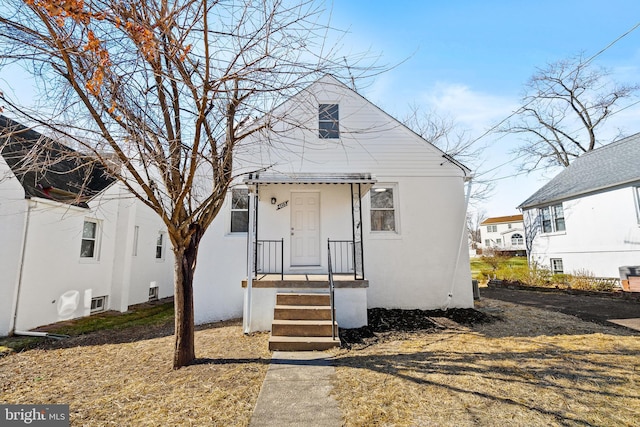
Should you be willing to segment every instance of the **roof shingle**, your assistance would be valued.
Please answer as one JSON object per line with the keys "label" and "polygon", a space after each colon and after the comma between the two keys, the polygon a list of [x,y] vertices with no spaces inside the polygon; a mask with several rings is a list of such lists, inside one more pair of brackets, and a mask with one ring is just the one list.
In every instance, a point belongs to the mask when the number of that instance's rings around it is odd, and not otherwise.
{"label": "roof shingle", "polygon": [[593,192],[623,185],[630,185],[636,182],[640,182],[640,132],[584,154],[578,158],[565,169],[518,206],[519,209],[527,209],[572,198]]}

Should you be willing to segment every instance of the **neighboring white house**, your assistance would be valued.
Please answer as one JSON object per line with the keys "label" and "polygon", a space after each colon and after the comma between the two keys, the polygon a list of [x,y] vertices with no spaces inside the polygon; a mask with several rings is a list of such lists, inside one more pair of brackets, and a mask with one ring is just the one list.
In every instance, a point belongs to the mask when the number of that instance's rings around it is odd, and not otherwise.
{"label": "neighboring white house", "polygon": [[[316,291],[325,286],[330,243],[334,272],[343,273],[336,285],[336,316],[341,327],[358,327],[367,324],[367,308],[435,309],[474,306],[467,244],[465,184],[470,180],[470,171],[333,77],[325,76],[277,108],[269,117],[279,119],[272,133],[257,135],[236,158],[236,170],[246,173],[229,192],[225,206],[202,239],[194,283],[195,318],[198,324],[242,315],[244,306],[245,330],[270,330],[276,292],[298,290]],[[256,272],[247,280],[247,268]]]}
{"label": "neighboring white house", "polygon": [[[153,212],[105,174],[101,167],[78,163],[63,156],[71,150],[5,117],[0,116],[0,269],[0,336],[13,331],[23,331],[54,322],[83,316],[108,309],[126,311],[129,305],[173,295],[173,258],[162,222]],[[50,162],[47,169],[30,169],[27,163],[36,156],[46,155],[40,149],[46,140]]]}
{"label": "neighboring white house", "polygon": [[619,277],[619,266],[640,266],[640,140],[640,134],[636,134],[582,155],[519,206],[524,215],[530,260],[551,269],[555,273],[570,273],[577,270],[587,271],[598,277]]}
{"label": "neighboring white house", "polygon": [[526,251],[525,238],[525,232],[522,214],[487,218],[480,224],[481,246],[482,249],[495,249],[495,250],[512,252],[524,255]]}

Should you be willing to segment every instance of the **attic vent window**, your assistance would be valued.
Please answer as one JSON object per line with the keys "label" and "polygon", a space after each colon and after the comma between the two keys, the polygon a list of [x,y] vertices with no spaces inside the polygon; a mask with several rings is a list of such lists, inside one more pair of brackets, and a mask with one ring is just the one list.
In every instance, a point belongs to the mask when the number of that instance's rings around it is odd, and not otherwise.
{"label": "attic vent window", "polygon": [[340,137],[339,132],[339,108],[338,104],[319,104],[319,138],[324,139],[337,139]]}

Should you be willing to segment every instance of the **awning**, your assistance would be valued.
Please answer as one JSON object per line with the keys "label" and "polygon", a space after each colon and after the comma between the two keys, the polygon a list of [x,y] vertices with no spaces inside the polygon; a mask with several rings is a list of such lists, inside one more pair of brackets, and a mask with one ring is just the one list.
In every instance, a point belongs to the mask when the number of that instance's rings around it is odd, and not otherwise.
{"label": "awning", "polygon": [[258,172],[256,173],[249,173],[243,180],[244,184],[251,185],[282,184],[360,184],[361,191],[361,195],[366,194],[369,190],[377,181],[371,173],[313,173],[283,174]]}

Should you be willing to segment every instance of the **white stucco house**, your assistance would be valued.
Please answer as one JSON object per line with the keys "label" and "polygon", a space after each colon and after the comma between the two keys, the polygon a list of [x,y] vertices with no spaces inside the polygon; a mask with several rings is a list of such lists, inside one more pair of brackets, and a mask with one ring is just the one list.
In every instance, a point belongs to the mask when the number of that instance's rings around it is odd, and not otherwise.
{"label": "white stucco house", "polygon": [[[97,165],[83,164],[65,157],[71,150],[8,118],[0,115],[0,296],[0,336],[16,331],[25,331],[42,325],[83,316],[108,309],[126,311],[129,305],[173,295],[173,260],[163,224],[152,211],[111,178]],[[47,168],[31,168],[29,162],[46,155],[50,160]],[[41,150],[45,141],[48,148]]]}
{"label": "white stucco house", "polygon": [[327,289],[328,251],[330,246],[333,271],[337,276],[335,296],[336,317],[340,327],[359,327],[367,324],[367,308],[437,309],[474,306],[465,220],[470,171],[333,77],[325,76],[285,102],[267,117],[274,121],[273,132],[257,134],[238,151],[235,168],[242,174],[228,194],[226,204],[202,239],[194,283],[196,324],[244,315],[245,331],[271,330],[277,292],[321,292]]}
{"label": "white stucco house", "polygon": [[523,224],[523,214],[517,214],[508,216],[492,217],[488,218],[481,222],[480,229],[481,241],[479,246],[483,249],[490,249],[524,255],[526,252],[524,222]]}
{"label": "white stucco house", "polygon": [[[568,167],[532,195],[518,207],[523,211],[530,261],[549,268],[555,273],[570,273],[577,270],[587,271],[598,277],[619,277],[619,267],[640,265],[640,167],[638,163],[640,156],[640,134],[635,134],[582,155]],[[640,276],[640,267],[635,275]]]}

